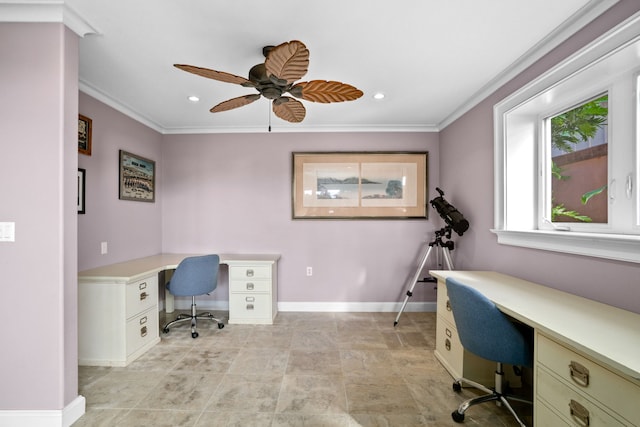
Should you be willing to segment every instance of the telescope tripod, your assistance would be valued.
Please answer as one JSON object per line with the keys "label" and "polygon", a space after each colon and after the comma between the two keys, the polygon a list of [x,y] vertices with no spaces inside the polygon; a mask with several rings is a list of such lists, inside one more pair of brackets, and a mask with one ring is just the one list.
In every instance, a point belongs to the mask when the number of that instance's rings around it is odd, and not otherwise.
{"label": "telescope tripod", "polygon": [[[419,282],[434,282],[434,278],[430,278],[423,280],[419,280],[420,275],[425,266],[427,261],[435,248],[436,250],[436,261],[443,259],[448,270],[453,270],[453,265],[450,252],[454,249],[454,242],[450,240],[452,230],[450,226],[447,226],[435,232],[435,239],[428,244],[428,249],[423,256],[413,277],[410,288],[406,293],[406,296],[399,312],[394,322],[394,328],[398,323],[399,319],[405,308],[409,299],[413,294],[414,287]],[[443,237],[448,240],[444,242]],[[437,255],[440,252],[441,257]]]}

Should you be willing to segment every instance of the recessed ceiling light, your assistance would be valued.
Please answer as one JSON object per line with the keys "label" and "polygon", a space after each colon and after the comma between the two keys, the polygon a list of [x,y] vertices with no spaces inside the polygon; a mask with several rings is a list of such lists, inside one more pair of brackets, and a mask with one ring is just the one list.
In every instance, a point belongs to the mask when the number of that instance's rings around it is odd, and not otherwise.
{"label": "recessed ceiling light", "polygon": [[193,95],[188,97],[188,100],[192,102],[197,102],[199,101],[199,97],[195,96],[194,97]]}
{"label": "recessed ceiling light", "polygon": [[379,100],[383,99],[385,97],[384,93],[378,92],[373,95],[373,98]]}

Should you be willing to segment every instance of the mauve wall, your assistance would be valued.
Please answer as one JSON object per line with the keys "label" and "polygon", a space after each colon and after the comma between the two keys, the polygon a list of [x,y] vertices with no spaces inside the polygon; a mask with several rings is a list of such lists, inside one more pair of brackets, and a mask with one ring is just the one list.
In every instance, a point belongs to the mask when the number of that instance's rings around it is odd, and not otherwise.
{"label": "mauve wall", "polygon": [[640,3],[636,0],[621,0],[617,5],[535,64],[440,133],[441,151],[441,184],[451,197],[451,201],[471,222],[471,230],[461,238],[457,253],[457,268],[496,270],[629,310],[640,313],[640,265],[613,261],[595,258],[496,244],[496,236],[489,231],[493,226],[493,205],[494,201],[493,184],[493,105],[523,85],[640,9]]}
{"label": "mauve wall", "polygon": [[[151,203],[119,200],[118,172],[119,150],[124,150],[156,161],[156,168],[161,172],[163,168],[161,157],[161,135],[157,132],[81,92],[79,96],[79,113],[92,119],[93,124],[91,156],[78,154],[78,167],[86,169],[86,213],[78,216],[78,267],[80,271],[90,268],[154,254],[161,252],[162,231],[161,223],[162,181],[159,175],[156,180],[156,203]],[[101,242],[108,242],[108,253],[101,256]]]}
{"label": "mauve wall", "polygon": [[[279,302],[398,302],[406,290],[404,283],[412,271],[421,244],[432,237],[435,227],[440,227],[440,218],[430,208],[430,220],[291,220],[291,187],[292,151],[429,151],[429,198],[434,196],[439,174],[438,134],[432,133],[318,133],[312,134],[264,133],[260,134],[164,135],[162,148],[163,170],[162,248],[164,252],[281,253],[279,265]],[[418,287],[412,301],[435,300],[431,287]],[[225,298],[227,289],[219,289],[215,298]],[[313,276],[306,277],[306,266],[313,267]]]}
{"label": "mauve wall", "polygon": [[0,23],[0,170],[0,221],[15,222],[15,242],[0,242],[0,311],[6,321],[1,334],[0,369],[0,410],[60,410],[77,397],[77,213],[75,208],[77,149],[78,40],[76,36],[61,24],[28,24]]}

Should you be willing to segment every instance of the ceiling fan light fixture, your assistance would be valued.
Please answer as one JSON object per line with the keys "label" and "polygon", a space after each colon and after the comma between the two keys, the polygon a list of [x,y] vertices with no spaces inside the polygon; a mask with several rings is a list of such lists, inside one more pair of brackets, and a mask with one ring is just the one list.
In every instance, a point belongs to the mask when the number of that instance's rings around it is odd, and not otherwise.
{"label": "ceiling fan light fixture", "polygon": [[[297,40],[293,40],[276,46],[266,46],[263,50],[265,61],[252,67],[249,72],[248,79],[234,74],[186,64],[173,64],[178,69],[210,79],[255,88],[258,92],[251,95],[245,95],[224,101],[211,108],[210,112],[214,113],[226,111],[247,105],[257,100],[263,96],[272,101],[272,111],[279,118],[292,123],[300,123],[306,115],[306,110],[302,103],[294,98],[298,98],[306,101],[322,103],[332,103],[356,100],[362,96],[363,92],[348,84],[335,81],[321,80],[294,83],[307,73],[309,62],[309,51],[303,43]],[[292,97],[284,95],[288,92]]]}
{"label": "ceiling fan light fixture", "polygon": [[199,97],[195,96],[196,95],[192,95],[188,97],[188,100],[195,103],[196,102],[198,102],[200,100]]}
{"label": "ceiling fan light fixture", "polygon": [[381,92],[378,92],[373,95],[373,98],[377,100],[381,100],[385,98],[385,94]]}

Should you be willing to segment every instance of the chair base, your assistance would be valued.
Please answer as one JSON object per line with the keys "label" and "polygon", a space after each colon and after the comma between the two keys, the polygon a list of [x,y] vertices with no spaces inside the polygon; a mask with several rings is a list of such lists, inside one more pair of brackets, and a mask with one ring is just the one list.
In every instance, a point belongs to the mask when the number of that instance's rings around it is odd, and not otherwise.
{"label": "chair base", "polygon": [[162,330],[165,334],[169,333],[171,326],[190,320],[191,322],[191,332],[192,338],[196,338],[200,335],[197,331],[197,320],[208,320],[213,321],[217,323],[219,329],[225,328],[221,320],[214,317],[210,312],[198,313],[196,312],[195,296],[192,296],[191,315],[183,314],[179,314],[175,320],[169,322],[164,326]]}
{"label": "chair base", "polygon": [[522,402],[532,404],[531,400],[526,399],[502,393],[503,376],[502,365],[498,363],[495,375],[496,383],[496,389],[492,390],[479,383],[463,378],[457,379],[453,384],[453,391],[460,392],[463,383],[467,384],[475,388],[483,391],[488,394],[480,396],[462,402],[456,410],[452,412],[452,418],[455,422],[460,423],[464,422],[465,412],[472,406],[486,402],[495,401],[498,405],[502,405],[508,409],[521,427],[526,427],[509,402],[509,400]]}

